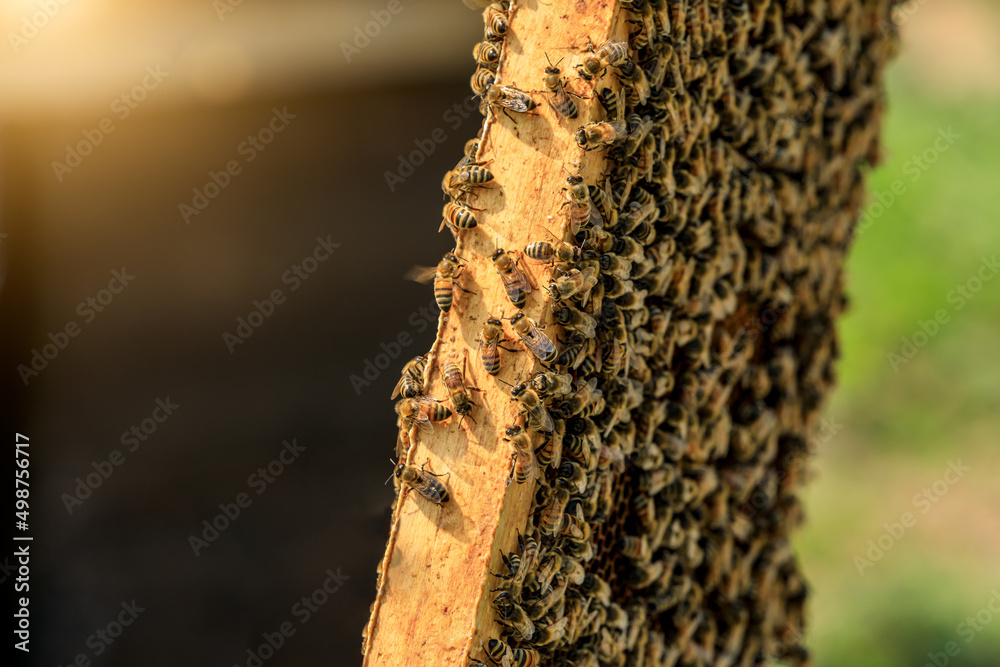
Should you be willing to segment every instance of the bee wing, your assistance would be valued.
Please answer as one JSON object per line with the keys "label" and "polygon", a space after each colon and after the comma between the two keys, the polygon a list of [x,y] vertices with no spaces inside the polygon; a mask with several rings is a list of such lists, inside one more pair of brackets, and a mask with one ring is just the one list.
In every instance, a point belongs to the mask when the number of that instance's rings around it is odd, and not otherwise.
{"label": "bee wing", "polygon": [[406,376],[404,374],[399,380],[396,385],[390,398],[393,401],[400,393]]}
{"label": "bee wing", "polygon": [[423,432],[427,434],[433,434],[433,425],[426,413],[422,412],[417,412],[410,420]]}
{"label": "bee wing", "polygon": [[427,283],[431,281],[435,278],[437,271],[436,267],[429,267],[416,265],[406,272],[404,276],[406,279],[415,281],[421,283]]}
{"label": "bee wing", "polygon": [[540,429],[547,432],[553,432],[555,428],[555,424],[553,419],[545,407],[540,403],[537,408],[533,413],[539,423]]}
{"label": "bee wing", "polygon": [[501,86],[501,90],[505,92],[505,96],[500,103],[514,111],[523,113],[529,111],[531,107],[528,104],[527,100],[532,99],[525,93],[515,88],[505,86]]}
{"label": "bee wing", "polygon": [[598,208],[588,194],[587,200],[590,211],[590,222],[595,228],[603,229],[604,221],[600,213]]}
{"label": "bee wing", "polygon": [[598,280],[596,276],[596,268],[592,266],[587,266],[581,273],[582,287],[580,291],[585,293],[587,291],[597,284]]}

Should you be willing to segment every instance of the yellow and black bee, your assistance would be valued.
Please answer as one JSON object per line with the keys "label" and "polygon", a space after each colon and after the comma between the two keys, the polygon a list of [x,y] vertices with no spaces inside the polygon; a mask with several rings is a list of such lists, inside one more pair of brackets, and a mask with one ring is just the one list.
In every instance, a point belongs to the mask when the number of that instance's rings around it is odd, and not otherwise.
{"label": "yellow and black bee", "polygon": [[562,486],[555,489],[549,502],[543,509],[541,514],[538,519],[538,528],[539,532],[542,536],[554,539],[562,529],[565,509],[570,497],[569,490]]}
{"label": "yellow and black bee", "polygon": [[580,248],[564,242],[558,242],[554,244],[546,241],[538,241],[530,244],[525,247],[525,255],[534,260],[551,263],[557,261],[564,264],[571,265],[575,264],[581,260],[583,256]]}
{"label": "yellow and black bee", "polygon": [[417,396],[422,392],[423,375],[429,358],[425,355],[415,357],[404,366],[400,379],[394,389],[390,399],[394,399],[401,394],[405,398],[413,398]]}
{"label": "yellow and black bee", "polygon": [[418,468],[400,462],[395,469],[395,477],[402,483],[414,489],[424,497],[436,504],[443,504],[449,501],[449,493],[444,484],[435,479],[436,475],[427,471],[423,467]]}
{"label": "yellow and black bee", "polygon": [[527,294],[531,292],[532,288],[526,276],[518,265],[518,261],[511,258],[511,252],[498,248],[493,254],[491,259],[500,276],[507,295],[513,304],[518,308],[522,308],[526,302]]}
{"label": "yellow and black bee", "polygon": [[407,277],[418,282],[425,283],[433,280],[435,297],[437,304],[442,311],[447,312],[452,305],[455,286],[464,292],[471,293],[458,285],[456,279],[461,271],[460,258],[453,253],[446,253],[437,267],[424,267],[416,266],[407,273]]}
{"label": "yellow and black bee", "polygon": [[549,103],[560,116],[570,119],[576,118],[578,114],[577,105],[566,90],[565,85],[565,78],[561,76],[561,70],[557,67],[561,59],[553,65],[549,60],[549,67],[545,68],[544,84],[550,95]]}
{"label": "yellow and black bee", "polygon": [[484,325],[479,338],[479,353],[482,364],[487,373],[496,376],[500,369],[500,358],[499,349],[514,351],[500,344],[504,341],[502,321],[491,316]]}
{"label": "yellow and black bee", "polygon": [[492,41],[484,41],[477,44],[473,50],[473,57],[480,66],[492,69],[496,69],[500,58],[500,45]]}
{"label": "yellow and black bee", "polygon": [[452,414],[449,408],[436,399],[425,397],[405,398],[396,404],[396,411],[404,427],[408,429],[415,425],[422,431],[429,434],[433,432],[432,422],[438,422],[448,419]]}
{"label": "yellow and black bee", "polygon": [[494,175],[480,163],[472,163],[447,172],[442,182],[442,188],[445,194],[454,199],[469,192],[473,188],[483,186],[494,181]]}
{"label": "yellow and black bee", "polygon": [[494,41],[503,39],[509,30],[508,15],[507,11],[495,7],[491,7],[486,17],[486,39]]}
{"label": "yellow and black bee", "polygon": [[577,131],[576,140],[579,146],[585,150],[592,150],[624,140],[628,135],[627,121],[621,120],[610,121],[590,123],[582,127]]}
{"label": "yellow and black bee", "polygon": [[438,231],[442,231],[447,224],[454,230],[460,229],[464,230],[476,227],[478,222],[474,212],[482,209],[474,209],[461,203],[448,201],[444,207],[442,213],[442,222]]}
{"label": "yellow and black bee", "polygon": [[554,421],[536,392],[528,387],[526,383],[520,383],[511,389],[512,400],[517,400],[528,416],[528,423],[539,430],[548,432],[552,432],[555,427]]}
{"label": "yellow and black bee", "polygon": [[462,417],[471,416],[472,407],[476,404],[469,398],[469,391],[479,391],[474,388],[470,390],[466,385],[463,371],[453,362],[450,361],[445,363],[442,372],[442,380],[449,392],[453,407],[456,414],[462,415]]}
{"label": "yellow and black bee", "polygon": [[517,631],[524,640],[531,641],[536,631],[536,627],[522,607],[514,601],[508,591],[504,591],[495,596],[494,605],[500,614],[501,624]]}
{"label": "yellow and black bee", "polygon": [[583,62],[577,69],[582,79],[589,80],[599,75],[609,66],[619,66],[628,61],[628,45],[624,40],[610,39],[594,49],[592,54],[586,57]]}

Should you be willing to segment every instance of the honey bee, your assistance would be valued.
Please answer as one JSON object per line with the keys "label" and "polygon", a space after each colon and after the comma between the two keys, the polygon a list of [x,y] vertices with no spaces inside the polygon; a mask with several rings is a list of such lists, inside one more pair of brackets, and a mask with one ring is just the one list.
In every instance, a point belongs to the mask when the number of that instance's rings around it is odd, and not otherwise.
{"label": "honey bee", "polygon": [[417,396],[422,392],[423,376],[428,360],[428,356],[422,355],[416,357],[407,363],[404,367],[400,378],[390,398],[394,399],[401,394],[404,398],[413,398]]}
{"label": "honey bee", "polygon": [[[547,590],[529,608],[529,616],[533,621],[537,621],[543,617],[550,609],[562,600],[566,592],[568,585],[566,578],[560,573],[557,570],[551,580],[551,586],[547,586]],[[534,643],[541,645],[545,643],[537,640],[541,637],[541,633],[536,639]],[[558,563],[561,565],[561,558]]]}
{"label": "honey bee", "polygon": [[477,44],[473,50],[473,56],[479,65],[491,69],[496,69],[500,58],[500,48],[499,44],[489,41],[484,41]]}
{"label": "honey bee", "polygon": [[598,93],[598,98],[601,105],[605,110],[607,120],[611,121],[624,119],[625,109],[625,102],[624,97],[610,88],[604,87]]}
{"label": "honey bee", "polygon": [[567,422],[567,433],[563,441],[565,452],[582,464],[585,469],[590,470],[596,462],[593,455],[593,444],[599,435],[595,424],[590,419],[574,419]]}
{"label": "honey bee", "polygon": [[461,415],[464,420],[464,416],[471,416],[472,407],[476,404],[469,397],[469,391],[479,391],[474,388],[470,390],[465,384],[464,374],[454,362],[449,361],[445,363],[442,373],[442,379],[444,384],[450,393],[451,400],[455,413]]}
{"label": "honey bee", "polygon": [[632,61],[627,60],[618,67],[621,80],[629,86],[636,96],[640,104],[645,104],[651,94],[651,89],[647,78],[643,70]]}
{"label": "honey bee", "polygon": [[489,88],[493,86],[496,80],[496,76],[495,72],[487,68],[479,67],[474,73],[470,81],[470,86],[475,95],[480,96],[484,95]]}
{"label": "honey bee", "polygon": [[595,397],[602,393],[597,388],[598,381],[595,377],[587,381],[577,380],[576,390],[573,394],[558,406],[558,412],[565,417],[569,417],[580,414]]}
{"label": "honey bee", "polygon": [[561,460],[562,444],[565,431],[565,421],[561,419],[554,419],[555,425],[553,432],[549,434],[544,444],[535,451],[536,459],[543,470],[551,466],[559,467]]}
{"label": "honey bee", "polygon": [[600,213],[591,201],[588,188],[581,176],[571,176],[567,180],[568,185],[567,192],[567,200],[564,205],[569,204],[569,212],[568,216],[570,232],[575,235],[583,225],[589,223],[595,227],[602,228],[604,223]]}
{"label": "honey bee", "polygon": [[549,102],[553,109],[561,116],[570,119],[576,118],[578,114],[578,110],[576,105],[565,88],[565,80],[561,75],[561,70],[557,67],[561,59],[554,66],[549,60],[549,67],[545,67],[545,72],[544,85],[551,95]]}
{"label": "honey bee", "polygon": [[449,501],[449,493],[445,485],[438,481],[435,474],[427,471],[422,467],[418,468],[400,462],[395,469],[395,477],[402,483],[414,489],[421,495],[435,504],[443,504]]}
{"label": "honey bee", "polygon": [[424,267],[416,266],[407,273],[407,277],[418,282],[425,283],[433,280],[435,297],[438,306],[444,312],[449,311],[453,301],[454,288],[457,287],[466,293],[470,292],[457,284],[456,279],[461,271],[460,258],[453,253],[446,253],[436,267]]}
{"label": "honey bee", "polygon": [[555,644],[564,638],[569,619],[564,615],[562,618],[544,627],[540,628],[536,637],[533,642],[537,646],[546,646]]}
{"label": "honey bee", "polygon": [[487,104],[491,105],[498,105],[506,112],[507,109],[520,113],[527,113],[536,108],[537,104],[526,92],[511,86],[503,86],[491,85],[486,91],[484,98]]}
{"label": "honey bee", "polygon": [[552,243],[544,241],[538,241],[532,243],[525,247],[524,254],[533,260],[551,263],[557,261],[564,264],[571,265],[578,263],[583,257],[581,249],[568,243],[562,242]]}
{"label": "honey bee", "polygon": [[590,123],[582,127],[577,131],[576,140],[579,146],[585,150],[592,150],[624,140],[628,135],[626,120],[613,120],[611,121]]}
{"label": "honey bee", "polygon": [[538,652],[532,649],[512,648],[499,639],[490,639],[487,644],[487,655],[494,663],[503,667],[536,667],[541,664]]}
{"label": "honey bee", "polygon": [[518,267],[518,261],[511,258],[511,252],[498,248],[493,254],[491,258],[502,280],[503,285],[508,297],[516,307],[522,308],[526,302],[527,294],[532,291],[532,287],[523,271]]}
{"label": "honey bee", "polygon": [[500,344],[503,340],[503,333],[502,322],[496,318],[490,317],[484,325],[479,338],[479,353],[482,364],[487,373],[496,376],[500,369],[500,360],[499,349],[502,348],[509,351],[514,351],[504,347]]}
{"label": "honey bee", "polygon": [[571,391],[573,379],[571,375],[551,372],[539,372],[534,375],[531,380],[532,386],[540,397],[547,397],[557,395],[565,395]]}
{"label": "honey bee", "polygon": [[513,474],[512,476],[518,484],[522,484],[526,482],[531,478],[540,478],[541,475],[537,465],[536,459],[531,449],[523,450],[517,449],[515,452],[515,461]]}
{"label": "honey bee", "polygon": [[649,543],[645,536],[623,536],[617,546],[618,551],[624,555],[628,559],[641,564],[648,563],[652,557],[652,553]]}
{"label": "honey bee", "polygon": [[586,80],[590,80],[602,73],[608,66],[619,66],[628,61],[628,44],[622,40],[610,39],[597,47],[591,55],[587,56],[578,68],[579,75]]}
{"label": "honey bee", "polygon": [[586,471],[579,465],[571,461],[563,461],[559,468],[559,478],[560,482],[570,488],[575,488],[577,494],[583,494],[587,485],[587,478]]}
{"label": "honey bee", "polygon": [[617,219],[618,213],[610,194],[604,187],[592,186],[588,186],[588,191],[591,201],[598,211],[607,226],[613,228],[617,223]]}
{"label": "honey bee", "polygon": [[538,520],[538,528],[539,532],[542,536],[554,539],[558,535],[562,528],[565,509],[570,497],[569,491],[565,487],[560,487],[555,489],[549,502],[544,508]]}
{"label": "honey bee", "polygon": [[623,280],[628,279],[631,273],[632,267],[632,263],[629,261],[611,253],[600,256],[599,265],[602,273],[612,275]]}
{"label": "honey bee", "polygon": [[595,337],[596,333],[596,320],[589,315],[564,303],[557,308],[556,306],[558,302],[552,302],[552,307],[551,312],[556,322],[565,327],[577,331],[586,338],[590,339]]}
{"label": "honey bee", "polygon": [[475,216],[474,211],[482,210],[472,208],[456,202],[448,202],[444,207],[442,212],[443,218],[438,231],[442,231],[447,224],[454,229],[470,229],[476,227],[478,222]]}
{"label": "honey bee", "polygon": [[543,363],[550,363],[556,360],[558,353],[556,347],[548,337],[540,331],[538,325],[528,316],[523,313],[518,313],[511,320],[512,327],[524,345]]}
{"label": "honey bee", "polygon": [[508,12],[491,6],[485,18],[486,26],[486,31],[485,33],[487,40],[495,41],[503,39],[509,29],[508,16]]}
{"label": "honey bee", "polygon": [[467,194],[472,188],[481,187],[494,181],[494,175],[480,163],[472,163],[461,168],[447,172],[442,182],[442,188],[445,194],[454,199],[463,194]]}
{"label": "honey bee", "polygon": [[397,403],[395,409],[403,424],[407,430],[415,425],[422,431],[429,434],[433,432],[432,422],[438,422],[448,419],[452,414],[449,408],[436,399],[423,397],[417,398],[404,398]]}
{"label": "honey bee", "polygon": [[554,421],[536,392],[528,388],[527,383],[520,383],[511,389],[512,400],[517,400],[529,418],[529,423],[540,430],[548,432],[552,432],[555,426]]}
{"label": "honey bee", "polygon": [[602,605],[607,608],[611,603],[611,590],[610,586],[605,580],[598,576],[591,573],[586,576],[581,586],[581,590],[588,595],[596,599]]}
{"label": "honey bee", "polygon": [[523,609],[514,601],[509,593],[505,591],[498,594],[494,600],[494,605],[500,614],[502,620],[501,625],[516,630],[524,640],[531,641],[535,633],[536,629],[534,624]]}

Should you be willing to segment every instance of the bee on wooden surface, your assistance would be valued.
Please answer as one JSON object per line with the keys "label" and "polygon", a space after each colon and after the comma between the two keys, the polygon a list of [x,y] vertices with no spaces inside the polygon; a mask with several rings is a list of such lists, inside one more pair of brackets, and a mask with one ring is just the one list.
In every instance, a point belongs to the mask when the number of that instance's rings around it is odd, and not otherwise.
{"label": "bee on wooden surface", "polygon": [[536,629],[534,624],[520,605],[516,603],[508,592],[504,591],[497,595],[493,603],[501,617],[500,625],[516,630],[524,640],[531,641],[535,633]]}
{"label": "bee on wooden surface", "polygon": [[508,15],[508,11],[491,6],[485,18],[486,30],[485,35],[487,40],[495,41],[503,39],[509,30]]}
{"label": "bee on wooden surface", "polygon": [[500,356],[499,349],[502,348],[509,351],[514,351],[504,347],[499,343],[504,342],[502,322],[497,318],[489,317],[483,327],[479,339],[479,355],[485,371],[491,375],[497,375],[500,369]]}
{"label": "bee on wooden surface", "polygon": [[573,379],[571,375],[552,372],[538,372],[531,379],[531,385],[540,397],[547,397],[567,394],[572,390],[572,386]]}
{"label": "bee on wooden surface", "polygon": [[518,313],[511,320],[512,327],[524,345],[543,363],[551,363],[556,360],[558,353],[556,347],[548,337],[540,331],[538,325],[528,316],[523,313]]}
{"label": "bee on wooden surface", "polygon": [[612,121],[588,123],[577,131],[576,140],[579,146],[585,150],[594,150],[624,140],[628,135],[628,128],[625,120],[613,120]]}
{"label": "bee on wooden surface", "polygon": [[553,301],[551,310],[553,318],[561,325],[567,328],[572,329],[578,332],[588,339],[596,337],[596,319],[578,309],[563,303]]}
{"label": "bee on wooden surface", "polygon": [[423,467],[419,468],[400,462],[395,469],[395,477],[402,483],[414,489],[421,495],[432,502],[439,505],[449,501],[449,493],[444,484],[435,479],[436,474],[426,471]]}
{"label": "bee on wooden surface", "polygon": [[625,101],[623,96],[610,88],[604,87],[597,93],[599,102],[604,109],[606,114],[607,121],[623,120],[625,116]]}
{"label": "bee on wooden surface", "polygon": [[500,58],[500,46],[497,42],[484,41],[475,45],[473,52],[473,56],[479,65],[491,69],[496,69]]}
{"label": "bee on wooden surface", "polygon": [[628,45],[624,40],[610,39],[594,49],[592,54],[586,57],[582,64],[578,66],[578,73],[584,80],[590,80],[599,75],[609,66],[619,66],[628,61]]}
{"label": "bee on wooden surface", "polygon": [[545,442],[535,452],[536,457],[539,464],[542,469],[546,469],[551,465],[557,467],[560,465],[563,439],[565,432],[565,421],[561,419],[554,419],[555,427],[553,431],[549,433]]}
{"label": "bee on wooden surface", "polygon": [[537,241],[526,246],[524,252],[528,257],[534,260],[551,263],[557,261],[564,264],[571,265],[578,263],[583,257],[581,249],[568,243],[562,242],[552,243],[545,241]]}
{"label": "bee on wooden surface", "polygon": [[496,73],[488,68],[478,67],[472,76],[470,82],[470,86],[475,95],[480,96],[485,95],[487,90],[493,86],[496,80]]}
{"label": "bee on wooden surface", "polygon": [[567,191],[567,201],[563,204],[569,206],[568,216],[570,233],[575,235],[583,225],[589,224],[598,228],[602,228],[604,223],[599,211],[591,201],[588,188],[581,176],[570,176],[567,180],[568,186]]}
{"label": "bee on wooden surface", "polygon": [[432,422],[444,421],[450,417],[452,413],[448,407],[436,399],[423,397],[416,398],[405,398],[396,403],[395,409],[403,424],[407,430],[415,425],[422,431],[426,433],[433,433]]}
{"label": "bee on wooden surface", "polygon": [[532,287],[523,271],[518,266],[519,261],[511,258],[512,253],[499,247],[491,257],[492,261],[502,280],[503,285],[508,297],[516,307],[522,308],[526,302],[527,294],[532,291]]}
{"label": "bee on wooden surface", "polygon": [[511,389],[512,400],[518,401],[529,419],[528,423],[538,429],[547,432],[552,432],[555,426],[554,421],[536,392],[528,387],[526,383],[520,383]]}
{"label": "bee on wooden surface", "polygon": [[576,118],[578,114],[577,105],[565,88],[565,78],[561,76],[561,70],[557,67],[561,59],[553,65],[549,60],[549,67],[545,68],[544,84],[550,95],[549,103],[560,116],[570,119]]}
{"label": "bee on wooden surface", "polygon": [[549,502],[543,509],[541,514],[538,519],[538,528],[539,532],[543,537],[554,538],[558,535],[562,528],[565,509],[570,497],[569,490],[563,487],[559,487],[555,489]]}
{"label": "bee on wooden surface", "polygon": [[516,449],[514,456],[515,460],[512,478],[519,484],[523,484],[532,478],[540,479],[541,475],[534,454],[530,448],[525,450]]}
{"label": "bee on wooden surface", "polygon": [[440,309],[445,313],[449,310],[453,302],[454,288],[457,287],[467,293],[471,293],[458,285],[456,279],[461,271],[460,259],[453,253],[446,253],[436,267],[424,267],[416,266],[407,273],[407,277],[418,282],[425,283],[433,280],[434,286],[435,299]]}
{"label": "bee on wooden surface", "polygon": [[479,391],[475,388],[469,389],[465,383],[464,373],[455,362],[450,361],[445,363],[442,372],[442,381],[450,393],[451,400],[455,413],[461,415],[464,420],[464,416],[471,416],[471,411],[475,403],[469,398],[469,391]]}
{"label": "bee on wooden surface", "polygon": [[394,389],[390,399],[394,399],[401,394],[405,398],[413,398],[417,396],[422,392],[423,378],[424,371],[426,367],[428,358],[425,354],[414,358],[404,366],[400,379]]}
{"label": "bee on wooden surface", "polygon": [[444,206],[442,214],[443,218],[438,231],[442,231],[446,225],[450,226],[453,230],[462,229],[470,229],[476,227],[478,222],[474,212],[482,209],[474,209],[463,204],[455,202],[449,202]]}
{"label": "bee on wooden surface", "polygon": [[484,98],[487,104],[500,106],[504,110],[510,110],[519,113],[527,113],[536,108],[537,104],[527,92],[521,90],[511,86],[502,86],[492,85],[486,91]]}
{"label": "bee on wooden surface", "polygon": [[493,174],[481,164],[471,164],[458,169],[447,172],[442,182],[442,188],[445,194],[454,199],[470,191],[476,187],[481,187],[492,182],[494,178]]}

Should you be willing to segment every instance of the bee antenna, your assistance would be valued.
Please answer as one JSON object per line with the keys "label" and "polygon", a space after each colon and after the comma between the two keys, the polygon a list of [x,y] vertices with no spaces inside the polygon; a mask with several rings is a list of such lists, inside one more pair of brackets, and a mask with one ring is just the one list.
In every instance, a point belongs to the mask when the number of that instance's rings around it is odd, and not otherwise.
{"label": "bee antenna", "polygon": [[513,388],[516,385],[513,385],[502,380],[498,378],[496,380],[501,383]]}

